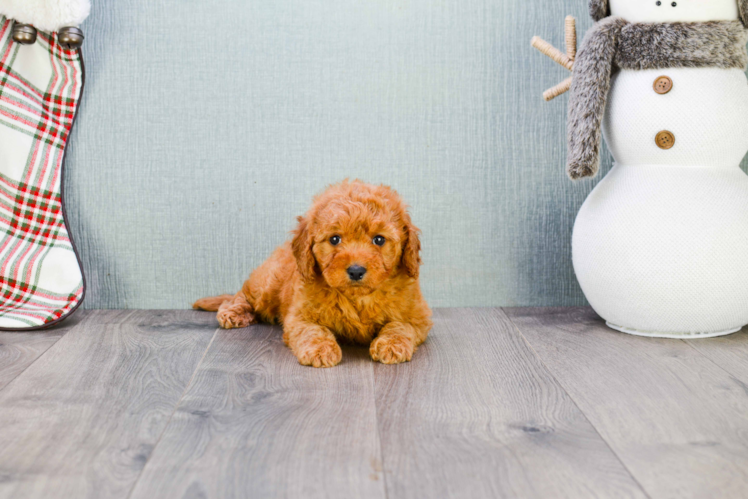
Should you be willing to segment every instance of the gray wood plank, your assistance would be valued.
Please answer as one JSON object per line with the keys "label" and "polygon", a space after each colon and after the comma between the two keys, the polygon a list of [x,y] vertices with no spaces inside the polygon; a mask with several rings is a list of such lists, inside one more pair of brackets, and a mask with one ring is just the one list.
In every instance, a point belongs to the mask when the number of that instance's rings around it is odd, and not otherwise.
{"label": "gray wood plank", "polygon": [[373,390],[373,364],[364,348],[345,347],[343,362],[330,370],[302,367],[282,341],[280,328],[262,325],[219,332],[133,492],[135,497],[384,497]]}
{"label": "gray wood plank", "polygon": [[698,339],[685,341],[692,347],[713,361],[723,369],[735,377],[746,385],[746,392],[748,392],[748,328],[745,328],[737,333],[732,335],[711,339]]}
{"label": "gray wood plank", "polygon": [[[679,340],[641,338],[619,333],[605,327],[602,321],[588,308],[569,309],[506,309],[507,313],[546,365],[648,493],[654,497],[747,497],[748,493],[748,393],[744,384],[684,342]],[[702,346],[716,341],[704,340]]]}
{"label": "gray wood plank", "polygon": [[215,319],[196,312],[140,311],[97,311],[89,314],[84,321],[61,339],[0,394],[0,497],[123,497],[128,495],[204,353],[215,331]]}
{"label": "gray wood plank", "polygon": [[375,365],[375,383],[384,472],[389,496],[394,497],[641,497],[645,494],[570,398],[542,365],[502,311],[498,309],[440,309],[435,311],[435,326],[427,342],[416,353],[410,363],[396,366]]}
{"label": "gray wood plank", "polygon": [[37,359],[69,331],[83,320],[87,313],[83,310],[79,310],[58,325],[44,330],[11,332],[13,331],[0,331],[0,391],[25,370]]}

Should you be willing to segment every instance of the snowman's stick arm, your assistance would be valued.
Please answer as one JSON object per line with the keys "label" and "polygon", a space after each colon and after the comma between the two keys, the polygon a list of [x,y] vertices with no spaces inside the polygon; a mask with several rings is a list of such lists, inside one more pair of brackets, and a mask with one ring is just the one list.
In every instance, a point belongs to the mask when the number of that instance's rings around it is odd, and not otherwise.
{"label": "snowman's stick arm", "polygon": [[[566,53],[563,53],[549,43],[537,36],[533,37],[531,41],[531,45],[543,54],[568,70],[573,71],[574,66],[577,53],[577,38],[576,23],[573,16],[567,16],[565,19],[565,37]],[[569,91],[571,87],[572,77],[545,91],[542,95],[547,102]]]}
{"label": "snowman's stick arm", "polygon": [[567,16],[565,20],[565,32],[566,54],[573,62],[576,58],[577,48],[577,37],[576,22],[574,16]]}
{"label": "snowman's stick arm", "polygon": [[574,62],[571,58],[564,54],[549,43],[539,37],[535,36],[531,41],[531,45],[539,51],[570,71],[572,71]]}
{"label": "snowman's stick arm", "polygon": [[543,94],[543,96],[546,101],[550,101],[559,96],[569,91],[572,83],[572,77],[570,77],[565,80],[557,85],[547,90]]}

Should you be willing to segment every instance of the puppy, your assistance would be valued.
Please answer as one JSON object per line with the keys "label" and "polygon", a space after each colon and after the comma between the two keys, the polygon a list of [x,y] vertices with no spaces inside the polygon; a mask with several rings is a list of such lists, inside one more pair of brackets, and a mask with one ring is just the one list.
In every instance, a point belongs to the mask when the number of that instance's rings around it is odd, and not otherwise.
{"label": "puppy", "polygon": [[222,328],[242,328],[258,321],[283,324],[283,339],[302,364],[317,367],[331,367],[341,362],[342,354],[338,339],[368,345],[372,359],[387,364],[409,361],[417,347],[424,342],[432,325],[431,311],[422,296],[419,284],[420,248],[419,231],[414,225],[400,196],[389,187],[345,181],[329,188],[315,199],[311,208],[298,222],[291,241],[278,248],[267,261],[254,271],[237,294],[200,299],[192,307],[215,312]]}

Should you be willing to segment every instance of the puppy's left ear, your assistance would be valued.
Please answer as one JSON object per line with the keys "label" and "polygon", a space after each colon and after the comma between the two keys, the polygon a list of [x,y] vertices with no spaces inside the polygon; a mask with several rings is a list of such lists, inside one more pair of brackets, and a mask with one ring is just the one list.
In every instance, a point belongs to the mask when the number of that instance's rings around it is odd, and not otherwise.
{"label": "puppy's left ear", "polygon": [[406,273],[412,278],[418,278],[421,261],[420,254],[421,245],[419,236],[420,230],[411,222],[410,217],[406,215],[405,220],[406,224],[405,228],[406,238],[403,245],[403,251],[401,260]]}
{"label": "puppy's left ear", "polygon": [[306,281],[314,279],[316,262],[312,249],[313,240],[309,228],[309,224],[307,219],[303,217],[298,217],[299,224],[295,230],[291,245],[293,254],[297,263],[297,267],[303,278]]}

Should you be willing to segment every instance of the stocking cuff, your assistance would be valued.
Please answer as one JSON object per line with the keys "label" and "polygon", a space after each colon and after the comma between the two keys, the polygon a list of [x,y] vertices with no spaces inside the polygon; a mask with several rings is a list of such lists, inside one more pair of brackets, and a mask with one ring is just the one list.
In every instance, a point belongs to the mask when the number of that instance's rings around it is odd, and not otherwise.
{"label": "stocking cuff", "polygon": [[47,32],[53,32],[65,27],[77,27],[85,20],[90,11],[90,0],[0,0],[0,15],[25,24],[30,24],[39,30]]}

